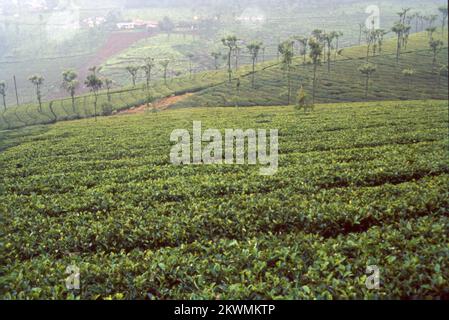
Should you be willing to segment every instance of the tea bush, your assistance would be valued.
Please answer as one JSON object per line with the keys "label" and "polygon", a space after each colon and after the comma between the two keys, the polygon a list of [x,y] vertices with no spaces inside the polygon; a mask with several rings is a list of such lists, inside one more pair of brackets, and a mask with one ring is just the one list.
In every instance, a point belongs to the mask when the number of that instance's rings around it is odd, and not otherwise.
{"label": "tea bush", "polygon": [[[0,132],[2,150],[0,154],[1,272],[0,296],[5,299],[264,299],[383,299],[448,298],[449,268],[449,182],[447,101],[410,101],[318,105],[312,113],[297,112],[294,107],[204,108],[184,109],[130,116],[121,116],[79,120],[28,130],[25,135]],[[171,130],[182,128],[192,130],[193,120],[203,122],[203,128],[248,128],[279,129],[280,154],[278,174],[268,177],[260,176],[258,166],[171,166],[169,159]],[[66,267],[74,264],[81,269],[81,291],[71,291],[65,288]],[[381,285],[379,290],[366,289],[366,267],[376,265],[380,267]]]}

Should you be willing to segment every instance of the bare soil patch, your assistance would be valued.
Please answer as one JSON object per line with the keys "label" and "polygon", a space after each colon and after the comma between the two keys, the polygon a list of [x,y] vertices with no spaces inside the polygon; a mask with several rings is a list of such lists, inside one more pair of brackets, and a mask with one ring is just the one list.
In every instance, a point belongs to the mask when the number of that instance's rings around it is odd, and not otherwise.
{"label": "bare soil patch", "polygon": [[159,111],[162,111],[167,109],[171,106],[178,102],[183,100],[193,95],[192,93],[187,93],[182,95],[176,96],[167,97],[155,102],[148,107],[148,105],[143,105],[133,108],[125,110],[119,112],[118,115],[137,114],[144,113],[145,111],[149,111],[155,109]]}

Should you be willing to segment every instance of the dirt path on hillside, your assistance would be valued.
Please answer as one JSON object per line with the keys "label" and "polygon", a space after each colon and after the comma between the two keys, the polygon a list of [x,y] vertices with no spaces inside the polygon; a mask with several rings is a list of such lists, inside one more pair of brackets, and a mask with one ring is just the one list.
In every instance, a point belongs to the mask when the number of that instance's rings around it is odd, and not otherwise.
{"label": "dirt path on hillside", "polygon": [[118,115],[141,114],[148,110],[148,111],[150,111],[154,108],[159,111],[162,111],[167,109],[176,103],[185,99],[193,95],[192,93],[186,93],[186,94],[164,98],[152,104],[150,104],[149,110],[147,104],[141,106],[125,110],[118,112],[117,115]]}

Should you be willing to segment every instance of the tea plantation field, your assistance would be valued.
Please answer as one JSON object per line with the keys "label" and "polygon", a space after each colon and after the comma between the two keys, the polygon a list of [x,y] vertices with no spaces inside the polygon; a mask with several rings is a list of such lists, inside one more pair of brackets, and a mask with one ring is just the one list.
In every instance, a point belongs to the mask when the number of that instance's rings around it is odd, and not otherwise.
{"label": "tea plantation field", "polygon": [[[233,80],[229,85],[227,70],[224,69],[194,73],[191,77],[184,73],[178,77],[170,78],[167,83],[160,79],[151,82],[151,91],[147,91],[140,76],[139,82],[135,88],[127,87],[111,90],[109,97],[105,90],[99,95],[96,113],[94,107],[94,95],[88,94],[77,97],[73,107],[69,98],[44,103],[40,112],[36,104],[12,106],[0,112],[0,130],[91,117],[104,114],[105,105],[111,111],[120,111],[145,104],[148,100],[152,102],[167,97],[193,93],[187,98],[175,103],[174,107],[259,106],[287,105],[288,81],[280,62],[275,59],[256,64],[255,88],[251,86],[252,70],[251,65],[243,65],[233,72]],[[447,64],[447,31],[434,33],[434,38],[443,41],[444,46],[437,55],[436,66],[433,65],[433,55],[428,46],[428,33],[411,34],[407,49],[402,52],[399,63],[396,63],[395,51],[396,43],[392,38],[385,41],[382,53],[370,58],[370,62],[376,65],[377,70],[371,78],[368,99],[365,96],[365,81],[357,68],[365,63],[366,45],[345,48],[341,56],[333,57],[329,74],[326,63],[318,67],[317,102],[324,103],[350,102],[370,100],[407,100],[448,99],[448,74],[439,75],[439,69],[442,64]],[[169,55],[167,47],[154,45],[150,43],[142,42],[107,64],[104,69],[106,74],[118,76],[125,80],[128,76],[122,68],[132,61],[137,62],[144,52],[157,52],[156,56],[165,58]],[[302,84],[310,98],[312,91],[313,66],[309,62],[303,65],[303,58],[297,55],[294,59],[292,71],[292,93],[291,104],[295,104],[298,89]],[[403,75],[403,69],[411,69],[416,72],[409,79]],[[175,36],[167,46],[173,45],[181,41],[182,36]],[[240,90],[236,90],[237,78],[241,81]],[[181,61],[185,68],[187,61]]]}
{"label": "tea plantation field", "polygon": [[[371,100],[399,100],[448,99],[448,79],[447,74],[439,75],[439,68],[443,65],[447,65],[448,58],[447,39],[447,31],[436,33],[435,38],[444,42],[444,47],[436,54],[436,64],[433,66],[433,54],[428,45],[429,39],[427,33],[419,33],[411,35],[407,49],[401,53],[399,62],[396,62],[396,42],[391,39],[386,40],[382,48],[382,53],[369,57],[369,62],[376,66],[376,71],[370,79],[369,86],[368,99],[365,98],[365,79],[357,69],[366,62],[366,45],[344,48],[341,54],[331,58],[330,73],[326,61],[317,70],[317,76],[316,101],[323,103],[330,103]],[[175,104],[175,107],[214,106],[218,104],[222,106],[235,106],[288,105],[288,77],[281,63],[259,65],[255,77],[255,87],[252,86],[252,74],[244,75],[237,75],[231,84],[226,82],[203,89],[187,99]],[[292,87],[291,104],[296,103],[298,88],[303,87],[311,98],[313,83],[313,66],[308,59],[304,65],[303,58],[296,56],[293,60],[291,75],[291,83]],[[403,69],[412,69],[416,72],[409,78],[403,75]],[[240,78],[240,88],[236,89],[237,78]]]}
{"label": "tea plantation field", "polygon": [[[133,116],[120,116],[63,122],[48,126],[31,128],[24,134],[1,131],[2,149],[0,154],[1,272],[0,297],[6,299],[60,298],[65,299],[204,299],[405,298],[449,298],[449,199],[448,124],[447,101],[410,101],[318,105],[313,113],[296,112],[292,107],[277,107],[184,109]],[[279,128],[280,157],[278,174],[268,177],[260,176],[258,166],[172,166],[169,160],[171,130],[179,128],[191,130],[193,120],[203,122],[203,128]],[[79,266],[81,275],[81,290],[73,293],[65,288],[66,268],[71,265]],[[380,268],[381,281],[380,290],[368,290],[365,285],[366,267],[375,264]]]}

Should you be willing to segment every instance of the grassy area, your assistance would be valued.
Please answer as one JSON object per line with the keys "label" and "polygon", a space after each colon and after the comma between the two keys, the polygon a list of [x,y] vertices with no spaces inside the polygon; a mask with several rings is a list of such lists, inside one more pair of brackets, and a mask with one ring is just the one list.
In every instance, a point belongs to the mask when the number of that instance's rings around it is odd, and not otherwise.
{"label": "grassy area", "polygon": [[[206,53],[207,61],[203,61],[198,58],[204,50],[204,41],[195,40],[190,36],[185,36],[178,34],[174,34],[169,37],[163,33],[140,41],[123,52],[110,59],[103,65],[102,74],[114,79],[119,85],[129,85],[131,82],[131,77],[124,68],[130,65],[142,66],[144,57],[150,57],[155,58],[156,62],[154,69],[153,79],[161,79],[163,76],[163,70],[159,63],[161,60],[168,59],[172,60],[169,66],[169,76],[180,74],[188,74],[190,69],[189,59],[187,57],[188,53],[194,54],[196,58],[192,63],[192,71],[195,72],[204,68],[203,63],[210,62],[210,57]],[[142,70],[139,77],[139,81],[144,81],[144,74]]]}
{"label": "grassy area", "polygon": [[[0,153],[0,199],[2,256],[0,297],[5,298],[55,298],[209,299],[393,298],[448,298],[449,267],[447,227],[449,223],[447,101],[410,101],[406,102],[379,102],[318,105],[313,113],[300,112],[291,107],[220,108],[192,108],[134,116],[104,117],[97,122],[89,119],[54,124],[46,131],[23,140],[21,144]],[[277,175],[261,177],[257,166],[172,166],[169,161],[171,130],[181,128],[191,130],[192,121],[201,120],[205,128],[278,128],[280,135],[280,166]],[[81,270],[81,291],[78,297],[64,289],[65,268],[76,264]],[[370,291],[365,286],[366,268],[370,265],[379,265],[381,272],[381,290]]]}

